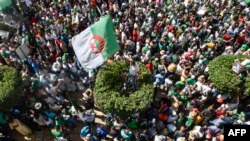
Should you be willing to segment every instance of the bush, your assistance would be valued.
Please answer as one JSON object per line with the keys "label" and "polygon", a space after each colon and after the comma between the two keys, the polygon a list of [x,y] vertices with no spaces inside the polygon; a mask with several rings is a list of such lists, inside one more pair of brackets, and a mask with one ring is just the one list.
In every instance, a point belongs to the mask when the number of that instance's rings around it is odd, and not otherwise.
{"label": "bush", "polygon": [[248,77],[245,84],[245,94],[248,96],[250,96],[250,77]]}
{"label": "bush", "polygon": [[129,77],[128,71],[129,69],[129,63],[124,61],[119,61],[117,62],[113,62],[102,67],[98,72],[94,89],[95,102],[98,107],[104,112],[108,112],[115,113],[121,116],[126,116],[138,112],[144,111],[147,107],[153,100],[153,89],[151,77],[150,73],[143,64],[139,63],[140,70],[140,74],[137,80],[137,90],[134,92],[128,95],[120,93],[119,91],[122,87],[124,83],[128,81]]}
{"label": "bush", "polygon": [[19,97],[21,86],[21,79],[19,75],[17,70],[14,68],[6,66],[0,66],[0,111],[6,111],[13,107],[16,103]]}
{"label": "bush", "polygon": [[235,59],[240,59],[241,61],[244,60],[245,56],[237,55],[222,55],[218,57],[211,61],[210,62],[208,66],[209,69],[208,72],[211,80],[220,91],[224,93],[232,93],[236,92],[237,88],[239,88],[240,84],[243,82],[237,74],[232,71],[232,66],[234,62]]}

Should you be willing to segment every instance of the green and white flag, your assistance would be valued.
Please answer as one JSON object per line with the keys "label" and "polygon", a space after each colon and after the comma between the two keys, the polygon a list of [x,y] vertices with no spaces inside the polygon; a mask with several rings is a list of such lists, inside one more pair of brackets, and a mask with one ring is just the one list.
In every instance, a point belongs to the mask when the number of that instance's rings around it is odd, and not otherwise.
{"label": "green and white flag", "polygon": [[2,10],[11,5],[12,3],[12,1],[10,0],[0,0],[0,10]]}
{"label": "green and white flag", "polygon": [[72,42],[73,48],[77,57],[83,68],[89,70],[89,69],[93,69],[101,65],[107,60],[113,56],[120,48],[117,42],[117,41],[112,21],[111,20],[110,16],[106,16],[101,18],[100,19],[100,20],[95,23],[79,34],[75,36],[72,38]]}

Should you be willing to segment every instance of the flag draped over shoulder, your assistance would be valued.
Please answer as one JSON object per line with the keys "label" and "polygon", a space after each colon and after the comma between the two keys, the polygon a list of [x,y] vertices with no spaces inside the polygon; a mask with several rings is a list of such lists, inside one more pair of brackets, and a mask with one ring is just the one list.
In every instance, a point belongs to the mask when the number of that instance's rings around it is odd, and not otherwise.
{"label": "flag draped over shoulder", "polygon": [[73,48],[78,59],[84,69],[93,69],[101,65],[115,54],[120,48],[117,42],[117,41],[112,21],[111,20],[110,16],[104,16],[106,17],[101,17],[100,20],[95,23],[77,35],[72,38],[72,42]]}

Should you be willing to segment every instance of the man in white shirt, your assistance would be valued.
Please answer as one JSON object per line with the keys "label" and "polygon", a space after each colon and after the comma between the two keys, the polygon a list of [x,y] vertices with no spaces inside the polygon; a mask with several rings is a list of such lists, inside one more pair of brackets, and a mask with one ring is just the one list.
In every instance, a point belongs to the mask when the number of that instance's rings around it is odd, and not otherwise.
{"label": "man in white shirt", "polygon": [[136,89],[136,77],[139,71],[139,66],[134,62],[136,61],[132,60],[130,66],[129,71],[130,77],[129,81],[132,85],[132,91],[135,91]]}

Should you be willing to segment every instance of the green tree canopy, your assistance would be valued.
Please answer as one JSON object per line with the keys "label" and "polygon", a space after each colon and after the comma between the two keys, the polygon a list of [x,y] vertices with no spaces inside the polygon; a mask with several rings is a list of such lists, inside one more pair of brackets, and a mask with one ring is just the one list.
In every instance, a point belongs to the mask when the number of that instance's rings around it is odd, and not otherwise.
{"label": "green tree canopy", "polygon": [[139,77],[137,81],[137,91],[127,94],[123,94],[118,91],[122,88],[124,83],[128,81],[129,76],[128,72],[129,68],[129,63],[124,61],[119,61],[117,62],[113,62],[102,67],[98,72],[94,89],[94,94],[96,105],[104,112],[110,112],[115,113],[121,116],[126,116],[138,112],[144,111],[149,105],[153,100],[153,88],[151,79],[151,75],[144,65],[138,62],[140,69],[140,73]]}
{"label": "green tree canopy", "polygon": [[[209,62],[208,69],[209,75],[211,80],[220,91],[224,93],[235,93],[239,87],[240,88],[242,89],[246,88],[246,94],[249,95],[250,93],[250,83],[249,76],[247,76],[241,77],[232,70],[232,66],[235,60],[238,59],[241,61],[242,61],[247,58],[246,56],[238,55],[222,55]],[[247,82],[244,84],[245,80]]]}
{"label": "green tree canopy", "polygon": [[6,111],[13,107],[16,103],[19,97],[21,85],[21,79],[17,70],[14,68],[6,66],[0,66],[0,111]]}

